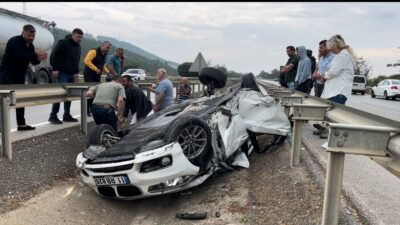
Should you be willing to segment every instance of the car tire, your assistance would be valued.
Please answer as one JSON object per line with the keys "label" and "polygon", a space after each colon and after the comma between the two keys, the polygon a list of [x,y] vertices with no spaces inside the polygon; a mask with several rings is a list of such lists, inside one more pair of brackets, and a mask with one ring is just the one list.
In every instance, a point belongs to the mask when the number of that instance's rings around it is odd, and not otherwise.
{"label": "car tire", "polygon": [[387,100],[389,99],[387,95],[387,93],[388,92],[384,91],[384,99]]}
{"label": "car tire", "polygon": [[212,155],[211,138],[211,131],[207,123],[201,119],[195,116],[190,115],[186,116],[179,117],[173,121],[171,123],[166,130],[165,136],[167,143],[177,142],[181,145],[183,152],[189,161],[194,165],[200,167],[200,170],[205,170],[210,160]]}
{"label": "car tire", "polygon": [[48,84],[49,82],[49,78],[48,74],[45,70],[41,70],[37,73],[36,78],[36,84]]}
{"label": "car tire", "polygon": [[363,91],[362,90],[361,95],[365,95],[365,91]]}
{"label": "car tire", "polygon": [[249,88],[254,91],[261,92],[258,85],[257,84],[255,76],[251,73],[250,73],[248,74],[247,74],[242,77],[242,81],[241,86],[243,88]]}
{"label": "car tire", "polygon": [[92,127],[89,133],[89,139],[88,137],[87,148],[91,145],[101,145],[107,148],[111,147],[112,143],[111,142],[105,135],[110,135],[115,137],[119,137],[118,134],[113,127],[108,124],[100,124],[93,127]]}
{"label": "car tire", "polygon": [[25,75],[25,84],[33,84],[33,73],[31,69],[29,68],[28,68]]}
{"label": "car tire", "polygon": [[375,91],[371,91],[371,98],[375,98],[376,96],[374,92]]}
{"label": "car tire", "polygon": [[227,75],[225,74],[221,71],[215,68],[210,67],[206,67],[202,69],[199,74],[199,79],[202,83],[206,85],[213,82],[214,84],[214,88],[222,88],[226,85],[227,79]]}

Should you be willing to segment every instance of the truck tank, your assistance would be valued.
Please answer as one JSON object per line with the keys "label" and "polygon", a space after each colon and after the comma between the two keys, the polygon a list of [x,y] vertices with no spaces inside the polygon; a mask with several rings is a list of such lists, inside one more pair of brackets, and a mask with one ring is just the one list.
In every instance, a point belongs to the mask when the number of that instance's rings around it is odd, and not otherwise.
{"label": "truck tank", "polygon": [[[53,46],[54,40],[53,34],[51,33],[51,29],[55,28],[55,23],[46,21],[19,13],[1,8],[0,9],[0,30],[2,31],[0,34],[0,59],[4,55],[6,44],[9,39],[14,36],[21,34],[22,28],[25,24],[31,24],[35,27],[36,31],[35,39],[33,43],[36,49],[41,49],[45,50],[48,54],[49,57]],[[47,83],[52,82],[51,67],[49,63],[49,59],[46,59],[36,66],[30,65],[27,71],[26,76],[26,84],[35,83]]]}

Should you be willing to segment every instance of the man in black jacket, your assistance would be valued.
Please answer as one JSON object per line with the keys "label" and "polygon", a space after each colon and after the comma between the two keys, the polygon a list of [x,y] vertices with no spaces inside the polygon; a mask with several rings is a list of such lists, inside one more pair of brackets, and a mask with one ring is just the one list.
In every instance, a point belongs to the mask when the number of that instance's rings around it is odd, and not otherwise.
{"label": "man in black jacket", "polygon": [[[47,58],[47,53],[42,50],[35,50],[33,43],[36,34],[36,30],[33,25],[28,24],[23,27],[22,34],[13,37],[9,39],[6,45],[5,52],[4,56],[3,56],[0,68],[0,84],[6,85],[15,84],[25,84],[25,78],[26,72],[30,63],[36,65]],[[17,108],[16,110],[17,126],[18,124],[17,131],[26,130],[32,130],[36,128],[31,126],[26,125],[24,116],[25,114],[25,108]]]}
{"label": "man in black jacket", "polygon": [[124,86],[126,93],[126,97],[124,113],[123,114],[125,118],[127,118],[130,110],[133,115],[133,117],[131,123],[132,124],[152,114],[152,111],[153,107],[151,102],[146,96],[141,89],[134,84],[133,85],[132,79],[129,75],[125,75],[123,76],[122,85]]}
{"label": "man in black jacket", "polygon": [[[79,64],[81,52],[81,48],[80,43],[83,37],[83,33],[81,29],[75,28],[72,32],[72,34],[67,35],[65,39],[59,40],[57,44],[53,50],[50,57],[50,62],[53,69],[53,75],[55,83],[75,83],[75,78],[79,72]],[[53,103],[52,110],[48,121],[53,124],[62,124],[62,121],[58,120],[57,114],[60,108],[60,103]],[[70,113],[71,102],[67,100],[64,104],[64,109],[63,122],[77,122],[78,120],[72,117]]]}

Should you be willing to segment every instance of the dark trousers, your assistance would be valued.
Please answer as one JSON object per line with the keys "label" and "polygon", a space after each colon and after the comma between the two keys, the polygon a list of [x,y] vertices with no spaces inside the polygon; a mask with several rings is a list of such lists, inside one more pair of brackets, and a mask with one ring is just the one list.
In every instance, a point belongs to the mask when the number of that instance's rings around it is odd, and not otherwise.
{"label": "dark trousers", "polygon": [[24,117],[25,113],[25,109],[24,107],[22,108],[16,108],[16,113],[17,125],[26,125],[25,119]]}
{"label": "dark trousers", "polygon": [[106,108],[102,105],[97,105],[93,104],[92,107],[92,113],[94,120],[96,124],[107,124],[111,125],[117,132],[117,120],[118,120],[114,109],[110,107],[111,108]]}
{"label": "dark trousers", "polygon": [[339,94],[339,95],[332,97],[327,100],[329,100],[336,103],[345,105],[346,100],[347,102],[347,97],[346,97],[343,95]]}
{"label": "dark trousers", "polygon": [[[21,79],[14,80],[10,77],[7,75],[10,74],[4,71],[0,71],[0,84],[3,85],[21,84],[25,84],[25,76],[18,77]],[[24,119],[25,112],[25,108],[23,107],[21,108],[16,108],[16,115],[17,125],[26,125],[25,118]]]}
{"label": "dark trousers", "polygon": [[324,84],[315,83],[315,95],[316,97],[320,97],[322,94],[324,88]]}
{"label": "dark trousers", "polygon": [[[54,80],[56,84],[57,83],[73,83],[75,82],[75,78],[74,75],[67,74],[60,72],[59,73],[58,77]],[[66,101],[65,103],[64,101],[64,113],[63,118],[66,118],[71,117],[70,112],[71,103],[70,101]],[[56,118],[60,108],[60,103],[54,103],[52,107],[52,110],[50,114],[50,118]]]}
{"label": "dark trousers", "polygon": [[310,87],[311,79],[307,79],[307,80],[299,84],[295,89],[298,91],[303,92],[309,94],[310,94],[311,90]]}
{"label": "dark trousers", "polygon": [[[87,82],[100,82],[101,78],[101,76],[97,75],[89,76],[91,75],[84,74],[84,81]],[[89,99],[88,97],[87,102],[87,114],[92,113],[93,113],[92,108],[93,103],[93,99]]]}

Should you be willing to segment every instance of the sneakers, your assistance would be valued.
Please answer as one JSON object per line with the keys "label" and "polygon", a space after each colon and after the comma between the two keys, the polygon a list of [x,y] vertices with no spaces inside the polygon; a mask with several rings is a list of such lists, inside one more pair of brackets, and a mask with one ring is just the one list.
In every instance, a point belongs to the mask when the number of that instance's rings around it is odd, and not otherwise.
{"label": "sneakers", "polygon": [[52,124],[61,124],[64,122],[60,121],[57,117],[50,117],[48,121]]}
{"label": "sneakers", "polygon": [[317,124],[313,124],[313,127],[319,130],[322,130],[323,128],[321,125],[316,123]]}
{"label": "sneakers", "polygon": [[323,133],[320,135],[320,139],[328,139],[328,134],[327,133]]}
{"label": "sneakers", "polygon": [[20,131],[35,130],[35,127],[34,127],[27,125],[18,125],[17,130]]}
{"label": "sneakers", "polygon": [[78,119],[73,118],[72,116],[67,116],[69,117],[64,117],[63,120],[65,122],[78,122]]}

